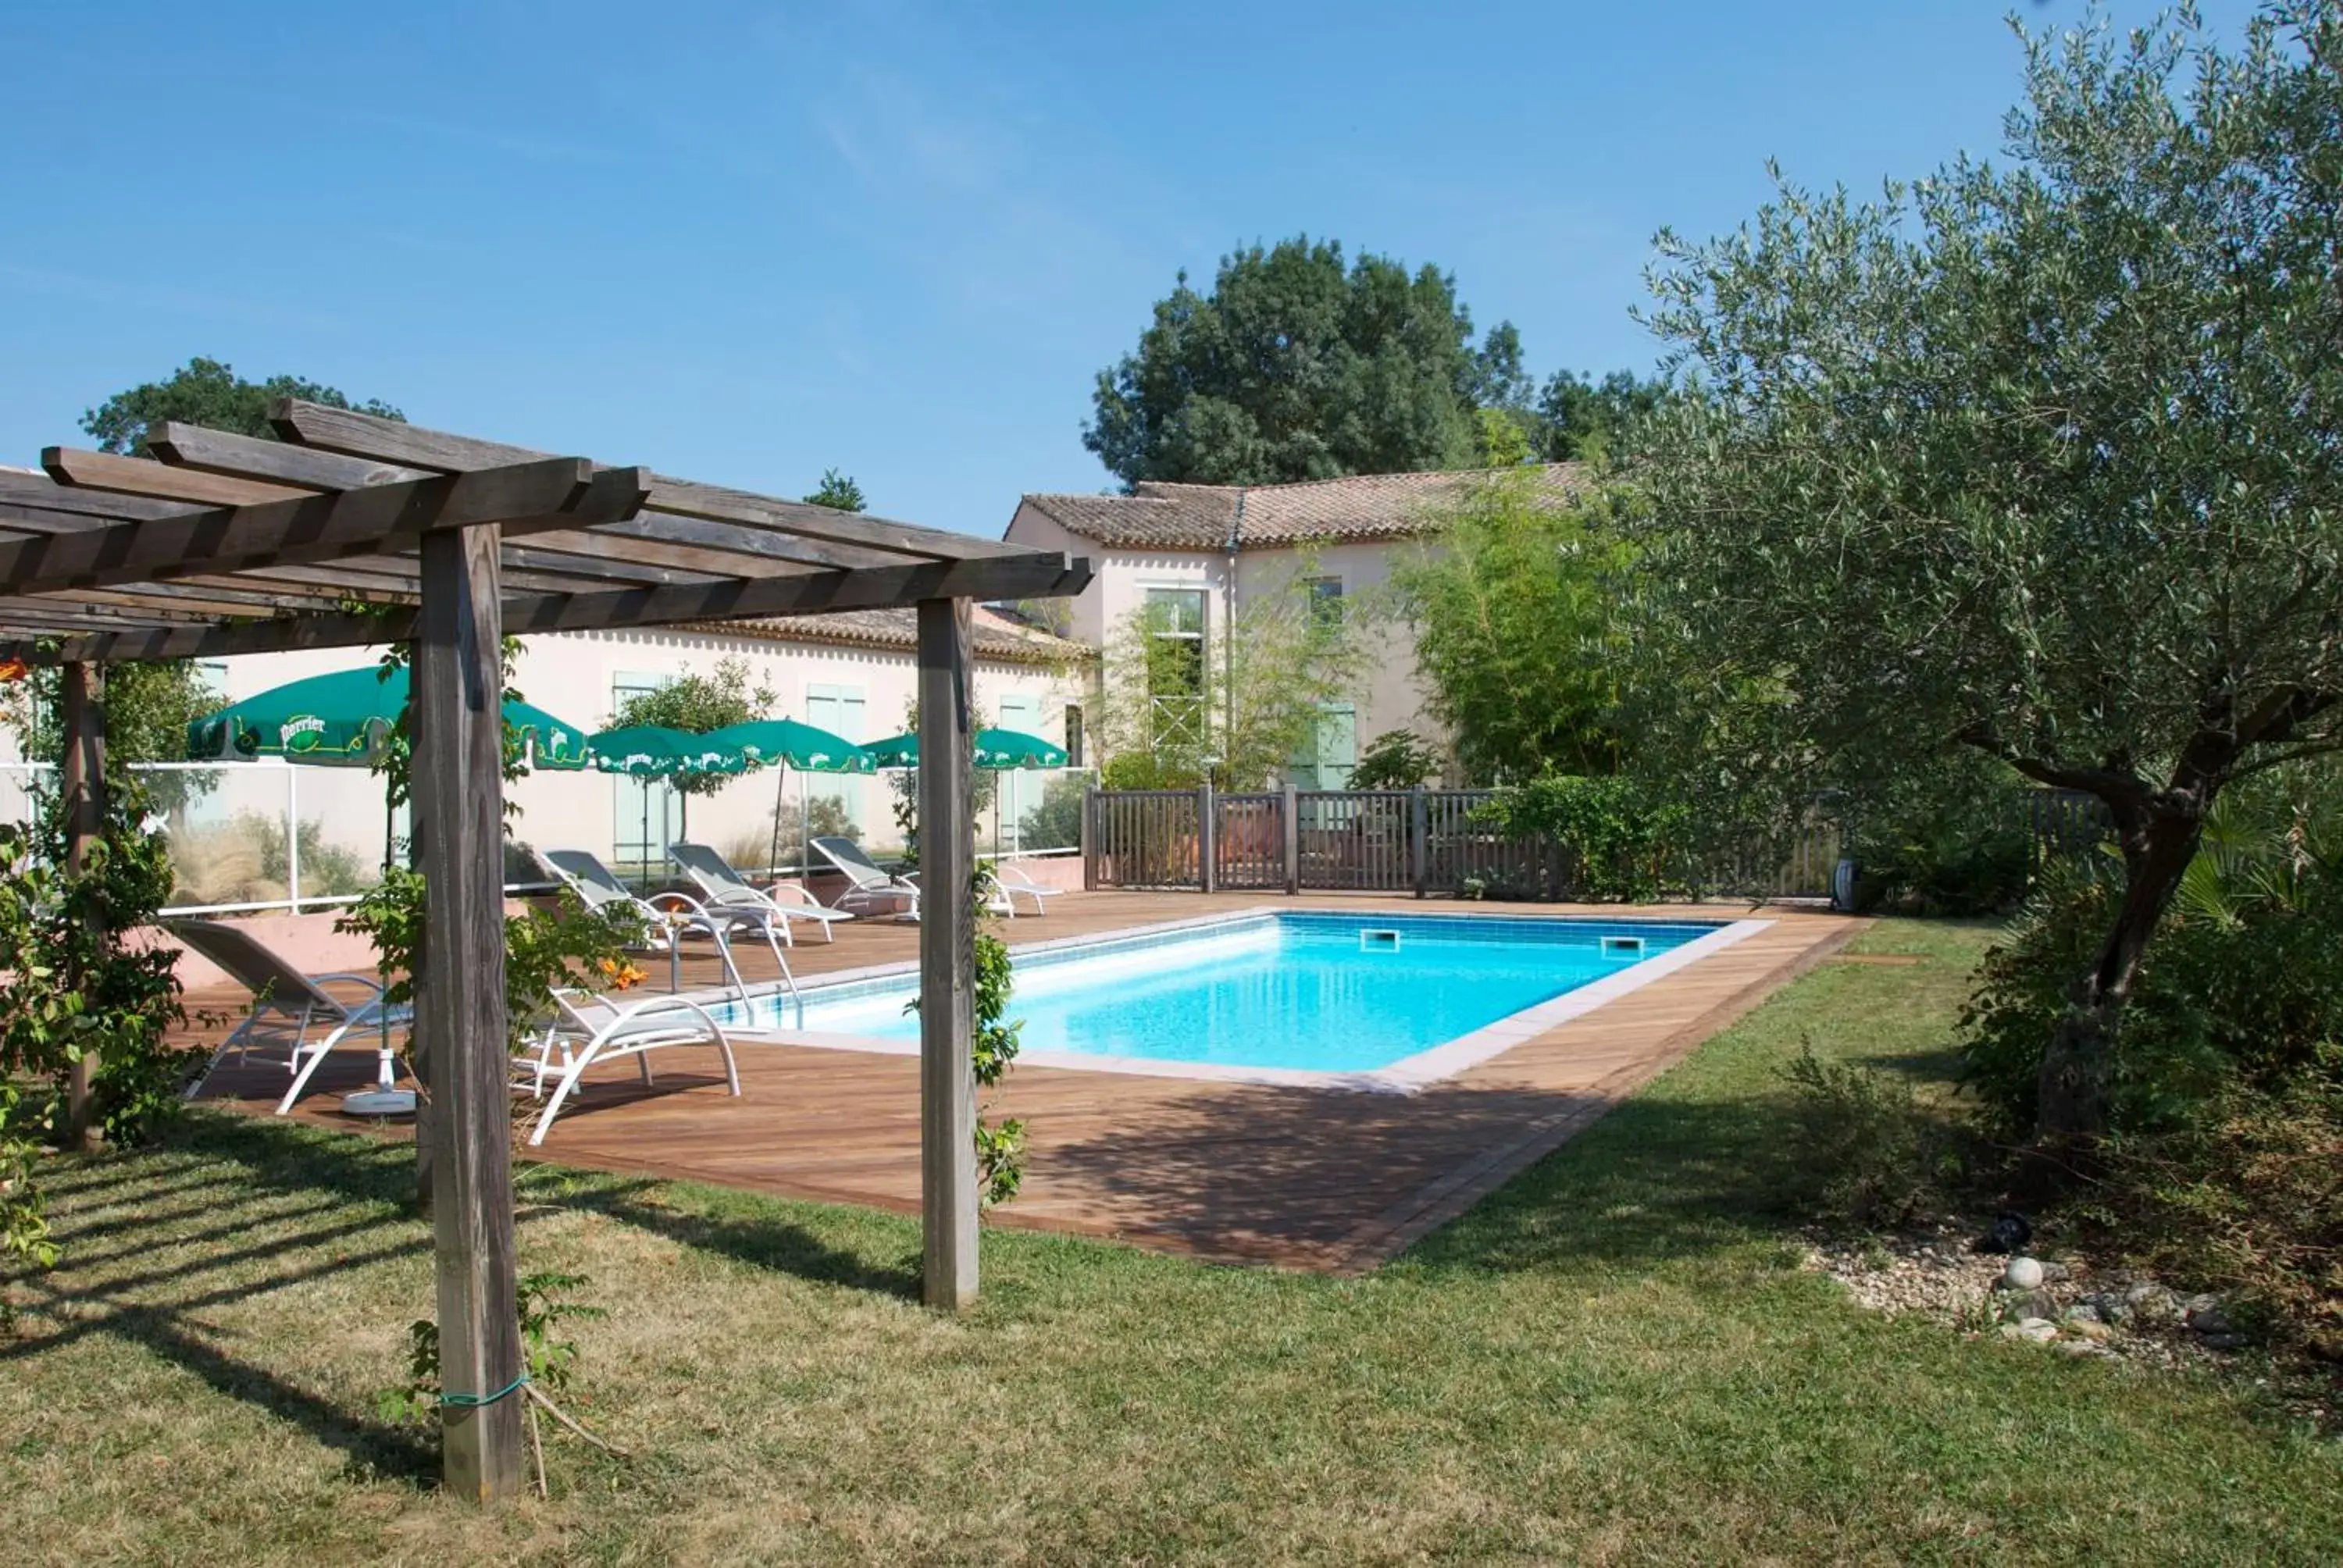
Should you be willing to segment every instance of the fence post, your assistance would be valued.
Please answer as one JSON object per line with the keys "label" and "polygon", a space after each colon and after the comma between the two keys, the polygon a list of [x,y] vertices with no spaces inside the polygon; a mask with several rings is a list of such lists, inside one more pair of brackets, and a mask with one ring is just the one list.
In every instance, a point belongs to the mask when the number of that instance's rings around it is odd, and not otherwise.
{"label": "fence post", "polygon": [[1215,892],[1217,884],[1215,802],[1212,786],[1208,776],[1198,788],[1198,824],[1197,843],[1200,889],[1206,894]]}
{"label": "fence post", "polygon": [[1290,778],[1285,783],[1282,800],[1282,838],[1285,892],[1289,896],[1297,895],[1300,890],[1299,872],[1299,841],[1298,793]]}
{"label": "fence post", "polygon": [[1413,788],[1411,799],[1411,868],[1413,895],[1419,900],[1428,897],[1429,869],[1428,864],[1429,816],[1427,795],[1420,781]]}
{"label": "fence post", "polygon": [[1093,819],[1098,808],[1099,792],[1094,781],[1088,781],[1085,786],[1080,825],[1079,839],[1083,878],[1083,888],[1086,892],[1096,890],[1096,869],[1093,857]]}
{"label": "fence post", "polygon": [[285,770],[287,780],[287,857],[290,913],[297,916],[300,912],[300,862],[298,842],[297,769],[288,761]]}

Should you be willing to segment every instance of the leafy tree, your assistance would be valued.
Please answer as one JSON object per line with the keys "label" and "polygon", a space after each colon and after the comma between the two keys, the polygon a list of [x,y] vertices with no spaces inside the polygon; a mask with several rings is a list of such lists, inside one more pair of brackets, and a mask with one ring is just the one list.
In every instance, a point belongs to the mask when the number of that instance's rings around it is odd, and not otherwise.
{"label": "leafy tree", "polygon": [[2222,789],[2254,772],[2343,746],[2343,371],[2335,238],[2343,216],[2343,5],[2303,0],[2265,9],[2240,49],[2223,50],[2189,13],[2120,40],[2098,27],[2058,42],[2024,35],[2027,103],[2007,118],[2008,166],[1961,159],[1869,205],[1786,185],[1738,235],[1701,246],[1662,235],[1652,321],[1696,388],[1657,410],[1637,475],[1647,497],[1648,576],[1664,610],[1638,639],[1674,652],[1674,687],[1704,716],[1734,714],[1735,741],[1713,764],[1792,782],[1863,781],[1965,747],[2000,759],[2036,782],[2094,793],[2115,820],[2127,879],[2102,936],[2078,968],[2040,1061],[2036,1133],[2050,1146],[2089,1140],[2105,1123],[2117,1025],[2147,946]]}
{"label": "leafy tree", "polygon": [[1617,769],[1621,749],[1614,723],[1625,659],[1615,585],[1627,558],[1624,546],[1598,509],[1564,505],[1523,477],[1507,475],[1475,487],[1442,518],[1436,543],[1401,561],[1393,578],[1415,635],[1417,668],[1429,684],[1429,707],[1448,729],[1466,778],[1477,782],[1519,781],[1545,772],[1608,773]]}
{"label": "leafy tree", "polygon": [[275,439],[266,417],[268,407],[277,397],[288,397],[391,419],[404,419],[399,410],[375,399],[355,404],[340,390],[297,377],[277,376],[257,383],[239,377],[223,362],[197,357],[161,381],[146,383],[116,394],[83,416],[82,425],[106,452],[144,454],[146,427],[166,419],[197,424],[231,433]]}
{"label": "leafy tree", "polygon": [[1518,335],[1508,323],[1493,329],[1479,354],[1472,347],[1472,323],[1449,276],[1428,265],[1411,274],[1395,260],[1367,254],[1347,266],[1340,244],[1300,237],[1223,256],[1210,294],[1196,293],[1182,272],[1134,351],[1099,376],[1084,444],[1129,485],[1143,480],[1248,484],[1463,467],[1474,457],[1477,407],[1526,397]]}
{"label": "leafy tree", "polygon": [[[280,376],[257,383],[242,379],[222,362],[197,357],[163,380],[146,383],[116,394],[83,416],[82,426],[105,452],[144,455],[146,427],[164,419],[198,424],[236,434],[275,439],[266,412],[274,398],[288,396],[399,420],[404,415],[377,400],[355,405],[339,390],[296,377]],[[117,664],[107,668],[106,689],[106,726],[109,759],[121,762],[184,760],[187,724],[220,705],[221,697],[193,663],[165,661]],[[0,698],[0,712],[17,733],[27,758],[53,760],[62,755],[62,734],[56,716],[57,674],[43,668]],[[216,780],[204,774],[146,775],[148,797],[157,809],[174,809],[206,791]]]}
{"label": "leafy tree", "polygon": [[857,513],[867,511],[867,501],[863,491],[856,481],[835,467],[826,469],[818,487],[803,498],[810,504]]}
{"label": "leafy tree", "polygon": [[1545,384],[1538,400],[1536,429],[1544,456],[1553,461],[1595,460],[1620,450],[1634,422],[1652,414],[1667,391],[1663,378],[1640,378],[1629,370],[1612,371],[1598,382],[1581,373],[1557,371]]}
{"label": "leafy tree", "polygon": [[[223,695],[209,684],[201,668],[186,660],[110,664],[103,675],[105,732],[109,760],[124,763],[185,759],[187,726],[220,706]],[[23,679],[0,689],[0,719],[15,733],[25,757],[55,763],[64,756],[64,737],[60,714],[60,672],[53,667],[39,667]],[[177,770],[140,775],[147,800],[157,810],[174,811],[207,792],[217,781],[212,774]]]}
{"label": "leafy tree", "polygon": [[[690,672],[660,688],[629,696],[612,717],[612,729],[649,724],[698,734],[766,717],[778,696],[760,678],[753,678],[747,662],[738,658],[724,658],[708,673]],[[686,797],[716,794],[732,776],[719,773],[689,773],[674,776],[668,781]]]}
{"label": "leafy tree", "polygon": [[1143,605],[1123,618],[1103,649],[1102,681],[1091,728],[1108,758],[1104,777],[1111,788],[1185,788],[1211,778],[1220,789],[1261,789],[1309,745],[1325,706],[1353,695],[1364,666],[1358,614],[1347,604],[1333,613],[1309,591],[1310,566],[1305,560],[1283,581],[1242,601],[1232,628],[1208,640],[1179,622],[1182,610],[1165,602]]}

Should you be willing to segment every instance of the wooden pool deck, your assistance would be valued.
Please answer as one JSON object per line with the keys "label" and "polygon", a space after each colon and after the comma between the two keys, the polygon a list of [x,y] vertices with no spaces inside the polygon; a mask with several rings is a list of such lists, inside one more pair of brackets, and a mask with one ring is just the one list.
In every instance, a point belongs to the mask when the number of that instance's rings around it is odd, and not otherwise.
{"label": "wooden pool deck", "polygon": [[[1732,904],[1624,909],[1240,893],[1072,892],[1052,900],[1049,915],[999,927],[1012,945],[1259,908],[1765,920],[1765,929],[1413,1095],[1214,1081],[1019,1065],[989,1111],[1025,1119],[1031,1144],[1023,1194],[990,1217],[998,1224],[1082,1233],[1212,1260],[1342,1271],[1371,1268],[1493,1191],[1778,988],[1843,945],[1868,922],[1805,910]],[[657,1085],[645,1091],[628,1063],[596,1070],[538,1151],[551,1161],[916,1212],[920,1197],[917,1058],[752,1041],[738,1047],[744,1095],[728,1097],[712,1051],[656,1054]],[[795,949],[791,965],[799,978],[916,959],[915,926],[858,922]],[[372,1049],[337,1051],[295,1114],[317,1124],[360,1127],[338,1112],[338,1094],[372,1078]],[[285,1085],[282,1070],[252,1065],[216,1074],[206,1095],[265,1115]],[[188,1013],[241,1015],[244,993],[226,988],[189,993]],[[736,946],[750,983],[776,978],[762,946]],[[682,967],[686,990],[718,983],[715,961],[695,954]],[[667,984],[667,961],[649,960],[654,987]],[[216,1020],[190,1031],[216,1041]]]}

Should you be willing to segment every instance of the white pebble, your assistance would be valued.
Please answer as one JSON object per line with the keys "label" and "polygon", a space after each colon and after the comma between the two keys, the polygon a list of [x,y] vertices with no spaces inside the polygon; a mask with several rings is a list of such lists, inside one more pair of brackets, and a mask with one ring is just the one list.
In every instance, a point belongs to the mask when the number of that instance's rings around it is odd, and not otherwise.
{"label": "white pebble", "polygon": [[2041,1285],[2045,1277],[2042,1264],[2032,1257],[2016,1256],[2010,1259],[2003,1273],[2002,1282],[2006,1288],[2014,1290],[2032,1290]]}

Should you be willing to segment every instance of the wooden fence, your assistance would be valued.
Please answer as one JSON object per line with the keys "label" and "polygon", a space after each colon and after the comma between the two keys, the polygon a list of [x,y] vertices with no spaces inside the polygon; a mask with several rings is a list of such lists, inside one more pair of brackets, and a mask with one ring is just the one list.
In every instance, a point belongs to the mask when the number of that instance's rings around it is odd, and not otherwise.
{"label": "wooden fence", "polygon": [[[1085,801],[1082,844],[1085,888],[1285,891],[1360,891],[1444,896],[1474,890],[1503,897],[1564,900],[1581,892],[1578,856],[1569,846],[1553,839],[1513,835],[1475,815],[1494,792],[1473,789],[1302,791],[1219,793],[1207,789],[1090,792]],[[1764,898],[1828,898],[1840,849],[1835,828],[1817,820],[1781,855],[1751,855],[1702,870],[1703,892]]]}

